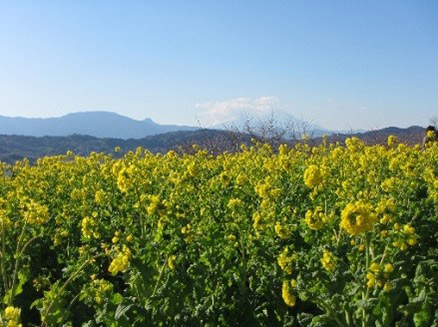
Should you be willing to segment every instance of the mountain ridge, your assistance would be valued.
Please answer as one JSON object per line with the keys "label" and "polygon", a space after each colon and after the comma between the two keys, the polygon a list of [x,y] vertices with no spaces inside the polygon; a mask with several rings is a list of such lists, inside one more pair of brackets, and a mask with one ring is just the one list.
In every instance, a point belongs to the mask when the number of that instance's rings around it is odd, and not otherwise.
{"label": "mountain ridge", "polygon": [[[252,135],[230,131],[206,129],[198,129],[191,131],[180,131],[148,136],[138,139],[99,138],[87,135],[53,136],[38,137],[13,135],[0,135],[0,161],[12,164],[16,161],[28,158],[31,163],[35,163],[37,159],[46,156],[65,154],[68,150],[72,150],[76,154],[85,156],[93,152],[114,153],[115,146],[120,146],[123,152],[134,150],[138,147],[142,147],[154,153],[164,153],[170,150],[188,152],[193,151],[191,145],[197,144],[204,148],[208,149],[210,153],[215,154],[225,152],[239,151],[240,144],[251,144]],[[386,144],[387,137],[391,134],[396,135],[400,141],[409,144],[421,144],[425,129],[419,126],[413,126],[406,128],[390,127],[379,130],[353,134],[335,134],[328,136],[329,142],[344,142],[347,137],[357,136],[369,144]],[[322,140],[321,136],[308,141],[312,145],[318,145]],[[292,145],[297,141],[280,140],[280,143],[288,143]]]}
{"label": "mountain ridge", "polygon": [[122,139],[137,138],[141,138],[147,136],[161,134],[168,132],[194,130],[199,129],[196,127],[180,125],[163,125],[156,123],[151,119],[137,120],[113,112],[103,111],[89,111],[70,113],[59,117],[41,118],[7,117],[0,114],[0,134],[30,136],[40,137],[47,136],[66,136],[75,134],[88,135],[103,138],[118,138]]}

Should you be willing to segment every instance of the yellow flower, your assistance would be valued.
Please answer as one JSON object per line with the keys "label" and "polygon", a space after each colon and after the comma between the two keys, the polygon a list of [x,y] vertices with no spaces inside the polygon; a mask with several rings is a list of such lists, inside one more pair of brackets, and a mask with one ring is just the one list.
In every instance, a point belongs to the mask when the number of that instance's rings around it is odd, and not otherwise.
{"label": "yellow flower", "polygon": [[95,193],[95,200],[97,204],[102,204],[104,200],[104,196],[105,196],[103,191],[99,190]]}
{"label": "yellow flower", "polygon": [[349,203],[344,209],[341,214],[341,227],[345,229],[349,234],[353,235],[357,235],[361,233],[372,229],[376,220],[375,215],[371,211],[371,205],[363,201],[359,201],[355,203]]}
{"label": "yellow flower", "polygon": [[373,273],[367,273],[366,277],[368,281],[367,282],[367,286],[371,288],[372,287],[374,286],[376,281],[375,278],[375,277]]}
{"label": "yellow flower", "polygon": [[156,212],[158,207],[160,203],[160,197],[157,195],[152,195],[150,198],[150,203],[146,209],[148,214],[148,215],[152,215]]}
{"label": "yellow flower", "polygon": [[187,167],[187,169],[189,173],[192,177],[196,176],[199,170],[197,164],[195,162],[191,162]]}
{"label": "yellow flower", "polygon": [[184,235],[189,234],[191,230],[191,224],[187,224],[187,225],[181,228],[181,233]]}
{"label": "yellow flower", "polygon": [[86,218],[83,218],[81,223],[82,231],[82,235],[86,238],[88,239],[92,237],[93,233],[93,226],[95,226],[95,221],[89,217],[84,217]]}
{"label": "yellow flower", "polygon": [[436,137],[436,133],[434,131],[430,130],[428,132],[427,130],[426,137],[429,139],[435,139]]}
{"label": "yellow flower", "polygon": [[227,236],[228,240],[233,241],[233,242],[237,240],[235,239],[237,239],[235,235],[231,234]]}
{"label": "yellow flower", "polygon": [[307,168],[304,172],[304,179],[305,185],[309,187],[309,188],[313,188],[317,186],[322,183],[323,179],[320,168],[315,165],[311,165],[307,167]]}
{"label": "yellow flower", "polygon": [[119,272],[123,272],[127,270],[131,256],[131,251],[126,247],[124,247],[122,251],[118,253],[116,257],[114,258],[109,267],[108,270],[110,272],[114,275],[118,273]]}
{"label": "yellow flower", "polygon": [[387,141],[387,143],[389,147],[393,147],[398,141],[397,137],[394,135],[389,135]]}
{"label": "yellow flower", "polygon": [[411,246],[413,246],[417,244],[417,238],[414,234],[414,236],[412,236],[408,239],[407,243]]}
{"label": "yellow flower", "polygon": [[392,290],[393,288],[392,284],[390,282],[386,282],[384,285],[383,290],[384,288],[384,291],[388,292]]}
{"label": "yellow flower", "polygon": [[255,187],[255,189],[256,193],[262,198],[267,196],[268,195],[269,187],[267,184],[260,184]]}
{"label": "yellow flower", "polygon": [[293,258],[290,254],[288,249],[286,247],[282,252],[277,259],[277,262],[281,269],[288,274],[291,274],[292,272],[292,266]]}
{"label": "yellow flower", "polygon": [[239,174],[236,179],[236,184],[240,186],[244,185],[246,181],[246,178],[244,174]]}
{"label": "yellow flower", "polygon": [[175,268],[176,255],[170,255],[168,259],[168,267],[172,270],[176,269]]}
{"label": "yellow flower", "polygon": [[48,220],[49,216],[48,206],[42,205],[31,200],[32,201],[28,204],[26,209],[24,213],[26,219],[30,224],[34,224],[39,225],[44,223]]}
{"label": "yellow flower", "polygon": [[291,287],[295,288],[297,284],[297,281],[295,279],[291,279],[290,283],[291,285]]}
{"label": "yellow flower", "polygon": [[243,205],[243,201],[239,199],[230,199],[228,203],[227,207],[232,210],[236,210],[237,208],[242,206]]}
{"label": "yellow flower", "polygon": [[377,263],[373,262],[370,266],[369,268],[370,270],[371,271],[375,273],[381,272],[380,271],[380,265]]}
{"label": "yellow flower", "polygon": [[314,211],[308,210],[305,215],[305,221],[309,228],[315,230],[319,230],[327,219],[322,211],[322,207],[318,206],[319,207],[316,207]]}
{"label": "yellow flower", "polygon": [[388,273],[393,272],[394,268],[392,264],[388,263],[389,264],[385,264],[384,269],[384,271]]}
{"label": "yellow flower", "polygon": [[287,306],[294,307],[296,304],[296,296],[292,294],[291,289],[291,287],[288,281],[284,281],[282,287],[282,297]]}
{"label": "yellow flower", "polygon": [[402,251],[406,251],[408,247],[406,243],[403,242],[400,247],[400,248]]}
{"label": "yellow flower", "polygon": [[275,226],[274,227],[276,233],[280,238],[284,239],[288,239],[290,236],[290,234],[287,228],[281,225],[280,222],[276,222]]}
{"label": "yellow flower", "polygon": [[321,262],[323,266],[327,271],[331,271],[335,269],[336,267],[336,258],[333,254],[333,253],[327,250],[324,250],[323,253],[323,257],[321,258]]}
{"label": "yellow flower", "polygon": [[254,212],[253,217],[252,215],[253,221],[253,228],[256,230],[260,229],[261,216],[259,212]]}
{"label": "yellow flower", "polygon": [[21,309],[13,307],[14,306],[8,306],[5,310],[5,318],[9,320],[8,321],[7,325],[3,325],[2,323],[2,326],[13,327],[22,327],[22,323],[21,325],[19,322],[21,311]]}
{"label": "yellow flower", "polygon": [[21,309],[13,307],[14,306],[8,306],[5,310],[5,317],[6,319],[18,321],[20,317]]}
{"label": "yellow flower", "polygon": [[406,234],[411,235],[415,234],[415,228],[407,224],[403,226],[403,230],[405,234],[406,232]]}
{"label": "yellow flower", "polygon": [[4,228],[8,227],[12,224],[11,220],[7,217],[6,212],[4,210],[0,210],[0,228]]}

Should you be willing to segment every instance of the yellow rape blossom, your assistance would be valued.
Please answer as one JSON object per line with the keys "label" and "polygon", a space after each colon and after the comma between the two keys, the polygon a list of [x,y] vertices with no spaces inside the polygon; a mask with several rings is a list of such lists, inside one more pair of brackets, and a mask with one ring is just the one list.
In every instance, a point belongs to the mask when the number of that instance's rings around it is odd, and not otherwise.
{"label": "yellow rape blossom", "polygon": [[7,306],[4,312],[4,317],[8,320],[7,327],[20,327],[23,325],[19,323],[21,311],[21,309],[11,306]]}
{"label": "yellow rape blossom", "polygon": [[286,247],[279,256],[278,255],[277,262],[280,267],[285,273],[290,274],[292,273],[292,266],[293,258],[290,254],[288,249]]}
{"label": "yellow rape blossom", "polygon": [[287,306],[294,307],[296,304],[296,296],[292,294],[292,292],[290,284],[288,281],[284,281],[282,287],[282,297]]}
{"label": "yellow rape blossom", "polygon": [[94,220],[89,217],[84,217],[81,224],[82,230],[82,235],[86,238],[88,239],[92,237],[93,235],[93,226],[97,225],[96,224]]}
{"label": "yellow rape blossom", "polygon": [[167,262],[168,266],[171,270],[174,270],[175,269],[176,255],[170,255],[168,258]]}
{"label": "yellow rape blossom", "polygon": [[371,205],[363,201],[359,201],[355,203],[349,203],[344,209],[341,214],[341,227],[345,229],[350,235],[358,235],[361,233],[372,229],[376,221],[376,217],[371,211]]}
{"label": "yellow rape blossom", "polygon": [[42,205],[31,200],[26,209],[24,213],[24,215],[28,223],[37,225],[45,223],[48,219],[49,218],[49,214],[48,207],[44,205]]}
{"label": "yellow rape blossom", "polygon": [[243,202],[242,200],[238,199],[230,199],[228,203],[227,207],[232,210],[235,210],[241,206],[242,206]]}
{"label": "yellow rape blossom", "polygon": [[396,136],[394,135],[389,135],[387,141],[388,146],[391,147],[395,146],[397,144],[398,140]]}
{"label": "yellow rape blossom", "polygon": [[389,264],[385,264],[384,269],[385,272],[389,273],[393,272],[394,268],[392,264],[388,263]]}
{"label": "yellow rape blossom", "polygon": [[315,165],[309,165],[304,172],[304,179],[305,185],[309,187],[309,188],[313,188],[316,187],[322,183],[323,179],[323,177],[321,171],[319,167]]}
{"label": "yellow rape blossom", "polygon": [[331,271],[335,269],[336,267],[336,258],[333,254],[333,253],[327,250],[324,250],[323,253],[323,257],[321,258],[321,262],[323,266],[327,271]]}
{"label": "yellow rape blossom", "polygon": [[128,247],[124,247],[122,251],[118,253],[114,259],[112,261],[108,269],[108,271],[114,275],[118,273],[118,272],[122,272],[126,271],[129,266],[129,262],[131,257],[131,252]]}
{"label": "yellow rape blossom", "polygon": [[282,226],[280,222],[276,222],[274,229],[276,233],[279,237],[283,239],[287,239],[290,237],[290,233],[286,227]]}
{"label": "yellow rape blossom", "polygon": [[393,287],[391,283],[390,282],[386,282],[384,285],[383,289],[385,290],[383,291],[390,292],[393,288]]}
{"label": "yellow rape blossom", "polygon": [[371,272],[377,273],[380,272],[380,265],[377,263],[373,262],[370,266],[369,268]]}
{"label": "yellow rape blossom", "polygon": [[327,220],[322,210],[323,210],[322,207],[318,206],[319,207],[316,207],[314,211],[308,210],[305,215],[305,221],[309,228],[315,230],[319,230],[324,224]]}
{"label": "yellow rape blossom", "polygon": [[372,287],[375,285],[376,281],[375,277],[373,273],[369,272],[366,276],[367,280],[367,286],[371,288]]}

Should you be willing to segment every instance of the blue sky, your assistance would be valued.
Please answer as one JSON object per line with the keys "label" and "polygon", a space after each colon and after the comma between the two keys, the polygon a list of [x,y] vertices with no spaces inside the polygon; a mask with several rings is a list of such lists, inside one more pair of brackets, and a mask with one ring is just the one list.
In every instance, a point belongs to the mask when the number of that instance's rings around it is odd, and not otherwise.
{"label": "blue sky", "polygon": [[0,1],[0,114],[10,116],[41,117],[59,116],[71,112],[95,110],[113,111],[137,119],[151,118],[160,123],[195,124],[209,125],[234,118],[239,110],[262,112],[273,109],[279,109],[331,129],[378,128],[393,125],[404,127],[415,124],[426,125],[431,117],[438,115],[438,1],[304,1],[166,1],[69,1]]}

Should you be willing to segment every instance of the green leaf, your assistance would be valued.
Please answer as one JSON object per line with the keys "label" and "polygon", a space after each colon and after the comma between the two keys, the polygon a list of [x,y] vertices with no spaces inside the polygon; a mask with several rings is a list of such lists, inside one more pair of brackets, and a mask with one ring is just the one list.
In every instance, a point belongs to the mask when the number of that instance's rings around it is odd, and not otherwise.
{"label": "green leaf", "polygon": [[115,314],[115,319],[118,320],[123,316],[124,316],[127,311],[135,304],[122,305],[121,303],[117,308]]}

